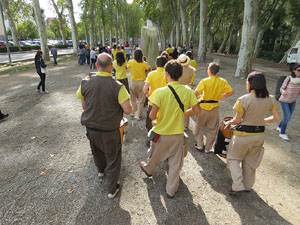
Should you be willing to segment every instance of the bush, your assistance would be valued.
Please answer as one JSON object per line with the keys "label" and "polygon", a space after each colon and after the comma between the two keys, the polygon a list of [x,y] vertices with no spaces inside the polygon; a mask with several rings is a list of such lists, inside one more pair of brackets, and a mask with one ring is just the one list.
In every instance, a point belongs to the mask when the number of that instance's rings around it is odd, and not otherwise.
{"label": "bush", "polygon": [[285,52],[281,52],[265,51],[261,50],[258,55],[258,58],[262,58],[267,60],[275,62],[279,62],[282,58],[284,56]]}

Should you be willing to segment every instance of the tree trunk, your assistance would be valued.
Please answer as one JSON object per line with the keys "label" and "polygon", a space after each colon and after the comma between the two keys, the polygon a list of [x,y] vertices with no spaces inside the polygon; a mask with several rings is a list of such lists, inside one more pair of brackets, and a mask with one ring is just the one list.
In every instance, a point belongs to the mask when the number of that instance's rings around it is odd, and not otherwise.
{"label": "tree trunk", "polygon": [[78,38],[77,27],[74,16],[73,5],[72,0],[67,0],[67,7],[69,14],[70,21],[72,30],[72,34],[73,50],[73,54],[77,54],[78,48]]}
{"label": "tree trunk", "polygon": [[109,0],[110,14],[110,18],[111,16],[110,21],[110,30],[109,34],[110,44],[110,49],[113,45],[112,40],[112,31],[113,25],[112,21],[113,23],[112,16],[113,18],[112,11],[112,0]]}
{"label": "tree trunk", "polygon": [[237,65],[236,74],[235,72],[235,77],[243,77],[245,78],[251,70],[254,53],[254,49],[255,45],[257,31],[258,11],[258,0],[244,0],[244,15],[242,33],[242,37]]}
{"label": "tree trunk", "polygon": [[233,29],[231,29],[230,32],[229,37],[227,43],[227,45],[225,49],[226,54],[230,54],[232,40],[233,34]]}
{"label": "tree trunk", "polygon": [[207,0],[200,0],[200,24],[199,41],[198,56],[198,60],[201,62],[206,62],[206,44],[207,26]]}
{"label": "tree trunk", "polygon": [[58,17],[59,24],[59,28],[62,40],[64,45],[68,44],[66,42],[65,33],[64,35],[63,20],[62,15],[63,11],[63,9],[61,13],[60,13],[58,8],[57,5],[54,0],[51,0],[55,10]]}
{"label": "tree trunk", "polygon": [[106,36],[105,23],[106,23],[104,11],[104,7],[103,0],[100,0],[101,12],[102,27],[103,37],[103,46],[105,46],[106,38],[105,40]]}
{"label": "tree trunk", "polygon": [[227,40],[228,41],[230,34],[231,36],[231,30],[228,34],[228,32],[226,32],[226,36],[223,40],[218,50],[217,49],[217,53],[222,53],[223,52],[226,45]]}
{"label": "tree trunk", "polygon": [[32,3],[34,11],[35,19],[37,26],[40,39],[41,49],[43,53],[44,57],[45,60],[48,61],[50,60],[49,53],[48,43],[46,33],[46,29],[44,21],[38,0],[33,0]]}
{"label": "tree trunk", "polygon": [[197,5],[197,0],[194,0],[194,7],[195,5],[193,20],[191,31],[190,46],[191,47],[195,46],[194,45],[194,36],[196,28],[196,21],[197,11],[197,7],[196,3]]}
{"label": "tree trunk", "polygon": [[283,57],[280,61],[279,63],[283,63],[282,64],[287,62],[287,57],[293,46],[294,47],[296,44],[300,39],[300,26],[296,28],[296,33],[295,37],[291,43],[291,47],[286,51],[284,56]]}
{"label": "tree trunk", "polygon": [[89,0],[89,10],[90,16],[89,14],[90,26],[90,47],[93,48],[95,47],[95,21],[94,19],[95,15],[94,17],[95,3],[94,5],[95,1],[93,0]]}
{"label": "tree trunk", "polygon": [[90,39],[88,29],[87,24],[88,23],[84,22],[84,26],[85,36],[85,40],[88,42],[90,42]]}
{"label": "tree trunk", "polygon": [[176,28],[176,46],[179,46],[180,42],[180,30],[179,32],[180,28],[179,29],[180,25],[178,19],[176,22],[176,26],[175,24]]}
{"label": "tree trunk", "polygon": [[208,51],[209,53],[213,53],[214,51],[214,34],[210,32],[208,32],[209,36],[209,46]]}
{"label": "tree trunk", "polygon": [[182,40],[183,46],[188,46],[187,39],[186,18],[186,4],[185,0],[178,0],[178,5],[180,9],[181,24],[182,28]]}
{"label": "tree trunk", "polygon": [[254,58],[258,58],[257,57],[259,53],[260,47],[263,37],[265,31],[266,30],[263,29],[259,30],[259,31],[257,35],[257,39],[255,43],[254,56]]}
{"label": "tree trunk", "polygon": [[18,48],[20,52],[21,51],[23,50],[20,47],[18,40],[18,34],[14,20],[13,16],[12,16],[9,8],[9,4],[8,0],[1,0],[1,5],[2,3],[3,10],[8,20],[10,29],[12,34],[13,40],[13,41]]}

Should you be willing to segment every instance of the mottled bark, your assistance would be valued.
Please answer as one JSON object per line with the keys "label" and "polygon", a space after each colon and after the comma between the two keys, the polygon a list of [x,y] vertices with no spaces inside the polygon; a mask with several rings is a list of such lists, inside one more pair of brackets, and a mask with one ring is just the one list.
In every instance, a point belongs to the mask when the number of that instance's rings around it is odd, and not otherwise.
{"label": "mottled bark", "polygon": [[77,27],[76,22],[74,17],[74,13],[72,0],[66,0],[66,6],[68,10],[69,14],[70,21],[72,30],[72,34],[73,50],[73,54],[77,54],[78,48],[78,38]]}
{"label": "mottled bark", "polygon": [[198,56],[198,60],[201,62],[206,62],[206,45],[207,27],[207,0],[200,0],[200,24],[199,41]]}

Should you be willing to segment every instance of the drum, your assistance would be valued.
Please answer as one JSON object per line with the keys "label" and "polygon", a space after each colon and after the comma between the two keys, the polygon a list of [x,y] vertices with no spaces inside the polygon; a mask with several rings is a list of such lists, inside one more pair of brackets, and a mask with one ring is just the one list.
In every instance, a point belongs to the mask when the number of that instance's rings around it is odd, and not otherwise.
{"label": "drum", "polygon": [[120,128],[121,142],[123,145],[124,130],[125,126],[129,125],[128,124],[128,120],[127,119],[123,117],[120,123]]}
{"label": "drum", "polygon": [[231,139],[233,135],[233,131],[230,126],[226,126],[225,124],[226,122],[231,120],[232,119],[234,118],[232,117],[225,117],[222,122],[221,128],[220,129],[223,134],[225,138]]}

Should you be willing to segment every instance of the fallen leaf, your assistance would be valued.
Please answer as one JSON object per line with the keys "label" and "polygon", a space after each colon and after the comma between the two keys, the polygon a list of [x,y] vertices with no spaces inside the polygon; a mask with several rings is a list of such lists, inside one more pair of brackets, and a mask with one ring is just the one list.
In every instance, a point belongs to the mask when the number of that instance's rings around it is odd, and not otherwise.
{"label": "fallen leaf", "polygon": [[31,137],[31,140],[33,140],[37,137]]}
{"label": "fallen leaf", "polygon": [[46,172],[44,171],[40,171],[40,175],[46,175]]}
{"label": "fallen leaf", "polygon": [[54,157],[55,155],[54,154],[50,154],[50,157]]}
{"label": "fallen leaf", "polygon": [[72,189],[68,189],[67,192],[68,193],[70,194],[74,192],[74,190]]}

